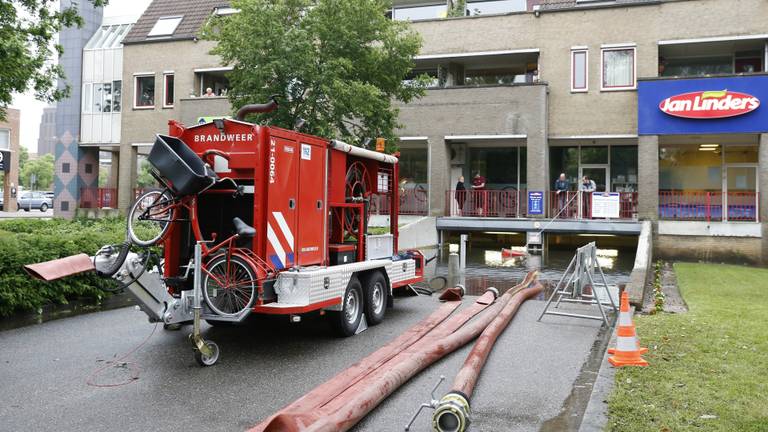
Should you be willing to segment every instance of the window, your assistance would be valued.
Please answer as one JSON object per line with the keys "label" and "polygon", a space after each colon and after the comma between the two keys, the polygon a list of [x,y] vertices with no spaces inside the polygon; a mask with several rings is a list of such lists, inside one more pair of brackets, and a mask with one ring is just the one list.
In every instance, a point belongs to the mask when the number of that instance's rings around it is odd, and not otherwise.
{"label": "window", "polygon": [[89,163],[85,164],[85,173],[88,174],[92,174],[93,172],[93,164],[87,164]]}
{"label": "window", "polygon": [[572,49],[571,54],[571,92],[588,92],[588,49]]}
{"label": "window", "polygon": [[408,21],[406,20],[415,21],[439,18],[443,18],[447,16],[447,4],[444,2],[439,4],[420,6],[395,8],[393,11],[393,19],[400,21]]}
{"label": "window", "polygon": [[524,0],[489,0],[485,1],[467,1],[467,11],[470,16],[478,15],[499,14],[522,11],[526,11],[527,7],[527,2]]}
{"label": "window", "polygon": [[154,108],[155,92],[155,79],[154,75],[147,75],[143,76],[135,76],[135,89],[134,108]]}
{"label": "window", "polygon": [[601,61],[602,65],[602,85],[601,90],[605,91],[618,90],[631,90],[636,88],[635,75],[635,47],[617,47],[605,48],[602,49],[602,57]]}
{"label": "window", "polygon": [[166,73],[164,76],[164,92],[163,107],[169,108],[174,106],[174,74],[170,73]]}
{"label": "window", "polygon": [[70,163],[62,163],[62,173],[64,174],[68,174],[70,171]]}
{"label": "window", "polygon": [[108,82],[103,84],[103,95],[102,112],[107,113],[111,112],[112,108],[112,83]]}
{"label": "window", "polygon": [[60,210],[63,211],[69,211],[69,202],[67,201],[61,201],[60,204]]}
{"label": "window", "polygon": [[93,92],[92,103],[91,107],[90,112],[94,113],[98,113],[102,112],[103,92],[104,92],[103,83],[93,83]]}
{"label": "window", "polygon": [[148,34],[148,37],[171,36],[174,32],[181,21],[182,21],[183,17],[177,16],[175,17],[163,17],[159,18],[153,27]]}
{"label": "window", "polygon": [[117,80],[112,82],[112,91],[113,95],[112,100],[112,112],[119,113],[121,110],[121,80]]}
{"label": "window", "polygon": [[83,85],[82,98],[82,112],[87,113],[91,113],[92,95],[92,84],[88,83]]}
{"label": "window", "polygon": [[0,149],[6,150],[10,149],[10,130],[6,129],[0,129]]}

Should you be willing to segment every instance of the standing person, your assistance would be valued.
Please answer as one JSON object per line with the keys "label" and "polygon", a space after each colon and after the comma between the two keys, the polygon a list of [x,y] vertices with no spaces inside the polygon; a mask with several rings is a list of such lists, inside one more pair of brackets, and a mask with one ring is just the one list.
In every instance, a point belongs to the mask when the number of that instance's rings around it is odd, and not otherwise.
{"label": "standing person", "polygon": [[463,208],[465,203],[466,197],[466,188],[464,182],[464,176],[460,176],[456,185],[455,190],[455,199],[457,202],[460,216],[463,215]]}
{"label": "standing person", "polygon": [[582,217],[590,217],[591,200],[592,192],[596,192],[596,185],[594,181],[590,179],[586,175],[582,177],[582,181],[579,188],[582,193]]}
{"label": "standing person", "polygon": [[566,178],[566,173],[561,173],[558,178],[555,182],[555,186],[557,201],[558,204],[556,209],[558,213],[563,209],[566,204],[567,200],[567,194],[570,188],[570,184]]}
{"label": "standing person", "polygon": [[472,189],[475,193],[475,206],[478,210],[480,215],[483,215],[486,202],[486,178],[481,175],[479,171],[477,171],[472,181]]}

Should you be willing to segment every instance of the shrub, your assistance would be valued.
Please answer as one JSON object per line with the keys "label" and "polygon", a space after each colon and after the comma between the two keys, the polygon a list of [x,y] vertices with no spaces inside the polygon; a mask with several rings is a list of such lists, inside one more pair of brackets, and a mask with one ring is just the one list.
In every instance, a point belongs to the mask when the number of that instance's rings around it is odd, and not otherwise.
{"label": "shrub", "polygon": [[45,304],[54,303],[65,304],[70,300],[83,297],[99,300],[106,295],[100,288],[112,286],[112,281],[100,278],[92,273],[75,276],[52,282],[39,281],[30,277],[23,269],[23,265],[61,258],[81,253],[94,254],[102,245],[120,243],[125,239],[125,219],[84,219],[71,221],[62,219],[45,220],[35,219],[0,220],[0,316],[7,316],[18,311],[35,311]]}

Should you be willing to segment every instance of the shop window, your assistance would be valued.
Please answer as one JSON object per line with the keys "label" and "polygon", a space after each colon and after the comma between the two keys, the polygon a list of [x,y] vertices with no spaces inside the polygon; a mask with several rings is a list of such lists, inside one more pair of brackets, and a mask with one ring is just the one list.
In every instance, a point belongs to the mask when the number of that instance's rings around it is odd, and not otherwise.
{"label": "shop window", "polygon": [[584,49],[575,49],[571,51],[571,92],[588,92],[588,50]]}
{"label": "shop window", "polygon": [[718,192],[722,190],[722,154],[719,147],[713,147],[689,145],[669,145],[660,147],[659,156],[659,191],[682,191],[699,192],[703,191]]}
{"label": "shop window", "polygon": [[758,164],[758,147],[755,145],[729,145],[725,147],[725,163],[751,163]]}
{"label": "shop window", "polygon": [[635,47],[613,47],[602,49],[601,57],[602,85],[601,90],[605,91],[618,90],[627,90],[636,88],[635,75]]}
{"label": "shop window", "polygon": [[611,191],[616,192],[636,192],[638,185],[638,146],[611,146],[610,151],[610,164],[611,186]]}
{"label": "shop window", "polygon": [[164,74],[164,96],[163,107],[169,108],[174,106],[174,74]]}
{"label": "shop window", "polygon": [[522,176],[518,176],[518,166],[525,165],[525,160],[519,161],[519,151],[518,147],[499,147],[497,148],[469,148],[469,154],[470,158],[469,165],[469,171],[465,173],[465,183],[470,184],[473,177],[479,172],[481,176],[485,177],[487,188],[493,190],[499,190],[520,189],[519,181],[525,180]]}
{"label": "shop window", "polygon": [[428,184],[428,152],[426,147],[423,148],[401,148],[399,161],[400,173],[400,178],[409,182],[421,184]]}
{"label": "shop window", "polygon": [[134,108],[154,108],[155,92],[155,79],[154,75],[149,75],[145,76],[135,76],[135,87]]}

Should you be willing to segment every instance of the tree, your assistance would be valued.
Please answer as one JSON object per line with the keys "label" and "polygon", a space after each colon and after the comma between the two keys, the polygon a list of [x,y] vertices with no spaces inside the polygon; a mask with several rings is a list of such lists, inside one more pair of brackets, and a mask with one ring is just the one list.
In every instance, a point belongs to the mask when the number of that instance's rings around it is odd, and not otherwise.
{"label": "tree", "polygon": [[[37,99],[50,103],[68,96],[70,91],[70,87],[57,88],[57,80],[64,77],[63,70],[59,65],[52,62],[52,53],[51,44],[57,32],[66,27],[83,26],[83,19],[78,15],[76,5],[60,11],[53,9],[50,0],[2,0],[0,4],[0,66],[0,120],[6,120],[6,108],[12,101],[13,93],[24,93],[29,89],[34,90]],[[95,6],[102,6],[106,4],[106,0],[91,0]],[[59,55],[64,52],[60,44],[52,46]]]}
{"label": "tree", "polygon": [[[49,190],[54,178],[54,157],[50,154],[46,154],[36,159],[28,160],[20,171],[19,178],[19,183],[27,188],[34,188],[40,190]],[[33,185],[30,180],[34,174],[35,180]]]}
{"label": "tree", "polygon": [[385,16],[392,3],[382,0],[232,0],[232,7],[240,10],[237,14],[212,18],[203,30],[203,37],[219,43],[212,53],[220,56],[223,63],[234,67],[228,76],[230,84],[228,95],[233,108],[237,109],[246,104],[264,102],[273,94],[281,96],[279,109],[271,113],[254,116],[254,120],[292,129],[300,118],[306,122],[302,131],[322,136],[337,137],[355,143],[362,139],[380,137],[393,138],[397,123],[398,110],[392,105],[393,101],[408,102],[424,94],[426,77],[405,81],[414,64],[413,59],[420,49],[421,39],[405,22],[393,21]]}
{"label": "tree", "polygon": [[140,159],[139,166],[139,171],[137,177],[137,186],[140,188],[152,187],[157,185],[157,182],[154,178],[150,173],[151,168],[151,164],[145,159]]}

